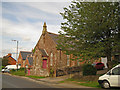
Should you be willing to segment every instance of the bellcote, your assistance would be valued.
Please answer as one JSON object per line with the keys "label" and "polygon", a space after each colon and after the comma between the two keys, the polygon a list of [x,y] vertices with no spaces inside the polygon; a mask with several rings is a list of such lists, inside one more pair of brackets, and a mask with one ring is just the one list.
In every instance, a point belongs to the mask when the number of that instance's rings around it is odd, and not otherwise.
{"label": "bellcote", "polygon": [[42,34],[45,35],[47,31],[47,29],[46,22],[44,22]]}

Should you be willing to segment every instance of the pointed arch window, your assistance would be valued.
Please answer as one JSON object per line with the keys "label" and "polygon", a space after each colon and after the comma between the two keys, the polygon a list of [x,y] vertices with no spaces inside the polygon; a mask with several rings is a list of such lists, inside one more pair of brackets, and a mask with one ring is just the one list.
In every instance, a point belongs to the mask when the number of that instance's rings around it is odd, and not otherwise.
{"label": "pointed arch window", "polygon": [[50,66],[54,65],[53,64],[53,53],[51,53],[50,56]]}
{"label": "pointed arch window", "polygon": [[70,55],[67,55],[67,66],[69,66],[70,62]]}

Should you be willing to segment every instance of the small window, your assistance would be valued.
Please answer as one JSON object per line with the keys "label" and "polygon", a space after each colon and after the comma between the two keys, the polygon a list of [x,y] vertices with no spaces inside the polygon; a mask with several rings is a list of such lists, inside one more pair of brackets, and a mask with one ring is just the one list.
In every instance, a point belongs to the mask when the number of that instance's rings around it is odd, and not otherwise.
{"label": "small window", "polygon": [[80,66],[80,63],[79,56],[77,56],[77,65]]}
{"label": "small window", "polygon": [[118,68],[114,68],[112,71],[112,75],[120,75],[120,67],[116,67]]}
{"label": "small window", "polygon": [[21,66],[21,64],[17,64],[20,66]]}
{"label": "small window", "polygon": [[54,65],[53,64],[53,53],[51,53],[50,58],[50,66]]}
{"label": "small window", "polygon": [[70,59],[70,55],[67,55],[67,66],[69,66]]}
{"label": "small window", "polygon": [[28,68],[28,64],[26,64],[26,68]]}

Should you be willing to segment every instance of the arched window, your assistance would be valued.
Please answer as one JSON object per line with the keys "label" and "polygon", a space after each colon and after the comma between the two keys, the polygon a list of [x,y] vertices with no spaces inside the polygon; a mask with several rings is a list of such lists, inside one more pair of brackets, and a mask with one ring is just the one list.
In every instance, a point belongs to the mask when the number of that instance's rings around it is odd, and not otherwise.
{"label": "arched window", "polygon": [[50,66],[54,65],[53,64],[53,53],[51,53],[50,58]]}
{"label": "arched window", "polygon": [[70,62],[70,55],[67,55],[67,66],[69,66]]}
{"label": "arched window", "polygon": [[77,65],[80,66],[80,63],[79,56],[77,56]]}

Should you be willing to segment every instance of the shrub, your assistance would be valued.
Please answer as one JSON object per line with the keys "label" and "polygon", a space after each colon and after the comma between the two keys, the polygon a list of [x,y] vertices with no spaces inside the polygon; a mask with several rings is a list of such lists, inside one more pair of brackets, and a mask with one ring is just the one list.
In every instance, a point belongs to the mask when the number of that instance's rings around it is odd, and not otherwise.
{"label": "shrub", "polygon": [[96,75],[97,71],[97,69],[93,66],[90,64],[86,64],[84,65],[83,66],[83,76],[92,75]]}
{"label": "shrub", "polygon": [[2,69],[6,68],[4,67],[6,66],[2,66]]}
{"label": "shrub", "polygon": [[53,77],[54,75],[54,71],[51,67],[50,72],[50,77]]}
{"label": "shrub", "polygon": [[10,72],[11,73],[15,72],[16,70],[15,69],[11,69]]}
{"label": "shrub", "polygon": [[25,70],[25,68],[21,68],[18,70],[23,71]]}

